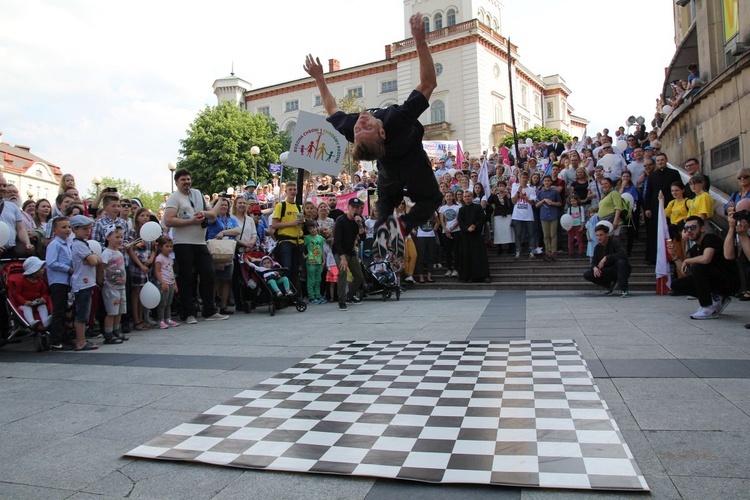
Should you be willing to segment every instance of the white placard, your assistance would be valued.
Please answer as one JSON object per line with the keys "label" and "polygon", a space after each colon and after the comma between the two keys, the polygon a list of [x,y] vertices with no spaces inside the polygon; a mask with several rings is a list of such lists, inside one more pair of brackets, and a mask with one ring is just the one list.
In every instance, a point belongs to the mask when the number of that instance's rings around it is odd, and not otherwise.
{"label": "white placard", "polygon": [[302,111],[300,111],[292,138],[292,142],[288,159],[288,166],[326,174],[336,176],[341,172],[348,142],[344,136],[337,132],[324,116]]}

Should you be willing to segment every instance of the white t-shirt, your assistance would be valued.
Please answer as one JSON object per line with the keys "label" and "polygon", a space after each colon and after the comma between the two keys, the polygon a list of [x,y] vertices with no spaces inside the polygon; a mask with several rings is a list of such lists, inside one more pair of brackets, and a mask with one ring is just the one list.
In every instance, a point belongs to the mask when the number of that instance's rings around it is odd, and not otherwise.
{"label": "white t-shirt", "polygon": [[237,240],[250,241],[254,236],[257,237],[257,232],[256,228],[255,223],[251,216],[245,216],[244,221],[239,219],[237,216],[233,215],[231,217],[236,220],[237,226],[241,229],[241,233],[236,237]]}
{"label": "white t-shirt", "polygon": [[[532,203],[536,201],[536,188],[528,186],[522,190],[526,195],[529,201],[523,200],[519,197],[516,204],[514,206],[512,216],[512,220],[527,221],[535,221],[534,217]],[[520,188],[520,184],[517,183],[513,185],[511,192],[511,197],[514,197]]]}
{"label": "white t-shirt", "polygon": [[[171,194],[166,203],[166,208],[172,208],[176,209],[176,217],[183,219],[192,219],[198,211],[204,210],[204,199],[201,193],[195,189],[191,189],[189,196],[176,191]],[[205,245],[205,239],[206,229],[201,225],[195,224],[182,227],[171,227],[172,231],[174,244],[184,244]]]}
{"label": "white t-shirt", "polygon": [[461,205],[455,204],[452,205],[443,205],[439,208],[439,212],[445,219],[448,230],[452,233],[461,231],[458,224],[457,215]]}

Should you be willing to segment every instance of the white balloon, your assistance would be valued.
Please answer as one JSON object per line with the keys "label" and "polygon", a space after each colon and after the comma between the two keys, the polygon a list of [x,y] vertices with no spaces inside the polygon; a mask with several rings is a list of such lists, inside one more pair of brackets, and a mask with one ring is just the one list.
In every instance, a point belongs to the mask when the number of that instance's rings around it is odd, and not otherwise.
{"label": "white balloon", "polygon": [[140,235],[143,240],[147,242],[152,242],[158,239],[162,235],[162,231],[161,227],[158,223],[153,221],[149,221],[141,227]]}
{"label": "white balloon", "polygon": [[619,153],[624,153],[627,148],[627,142],[624,140],[618,140],[616,144],[616,147]]}
{"label": "white balloon", "polygon": [[161,300],[161,294],[158,288],[151,282],[147,282],[142,288],[140,292],[140,300],[143,306],[148,309],[152,309],[156,308],[159,304]]}
{"label": "white balloon", "polygon": [[621,196],[622,199],[627,201],[632,211],[633,207],[634,209],[635,201],[633,197],[630,193],[623,193]]}
{"label": "white balloon", "polygon": [[8,225],[4,221],[0,221],[0,246],[5,246],[8,242],[10,238],[10,229]]}
{"label": "white balloon", "polygon": [[564,230],[569,231],[573,226],[574,219],[571,215],[566,213],[567,214],[563,214],[560,220],[561,226],[562,226]]}
{"label": "white balloon", "polygon": [[663,114],[667,115],[671,113],[673,110],[673,108],[669,105],[664,105],[662,109]]}
{"label": "white balloon", "polygon": [[617,159],[615,155],[610,153],[603,156],[601,160],[601,164],[605,170],[611,171],[617,164]]}
{"label": "white balloon", "polygon": [[99,242],[95,240],[88,240],[88,244],[89,248],[93,251],[94,254],[99,255],[102,253],[102,248]]}
{"label": "white balloon", "polygon": [[525,141],[526,145],[530,145],[529,146],[533,144],[533,139],[531,138],[527,138]]}

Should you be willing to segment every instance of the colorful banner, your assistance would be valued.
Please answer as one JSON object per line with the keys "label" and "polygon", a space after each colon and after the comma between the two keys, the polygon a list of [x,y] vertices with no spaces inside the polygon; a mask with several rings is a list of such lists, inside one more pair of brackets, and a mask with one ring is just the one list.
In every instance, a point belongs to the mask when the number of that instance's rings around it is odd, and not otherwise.
{"label": "colorful banner", "polygon": [[423,141],[423,147],[429,157],[438,159],[446,156],[447,152],[451,152],[455,155],[457,155],[459,145],[463,149],[462,141]]}
{"label": "colorful banner", "polygon": [[293,135],[287,164],[292,167],[323,173],[337,177],[341,171],[346,150],[348,143],[344,136],[340,134],[326,121],[326,117],[300,110]]}
{"label": "colorful banner", "polygon": [[[348,208],[349,199],[356,197],[363,201],[365,205],[364,206],[363,215],[367,216],[369,215],[368,196],[367,190],[364,189],[348,194],[336,194],[337,199],[336,208],[346,212]],[[323,202],[327,202],[328,196],[324,195],[325,196],[315,196],[312,201],[317,206]]]}

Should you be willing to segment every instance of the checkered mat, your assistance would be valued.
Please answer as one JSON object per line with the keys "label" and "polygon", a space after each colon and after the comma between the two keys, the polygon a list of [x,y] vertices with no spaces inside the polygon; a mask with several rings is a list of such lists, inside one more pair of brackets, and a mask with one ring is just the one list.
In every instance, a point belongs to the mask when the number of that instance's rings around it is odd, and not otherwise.
{"label": "checkered mat", "polygon": [[434,482],[591,489],[648,490],[648,486],[573,340],[555,341],[480,341],[458,342],[420,341],[340,341],[251,389],[129,452],[128,456],[191,461],[245,468],[371,476]]}

